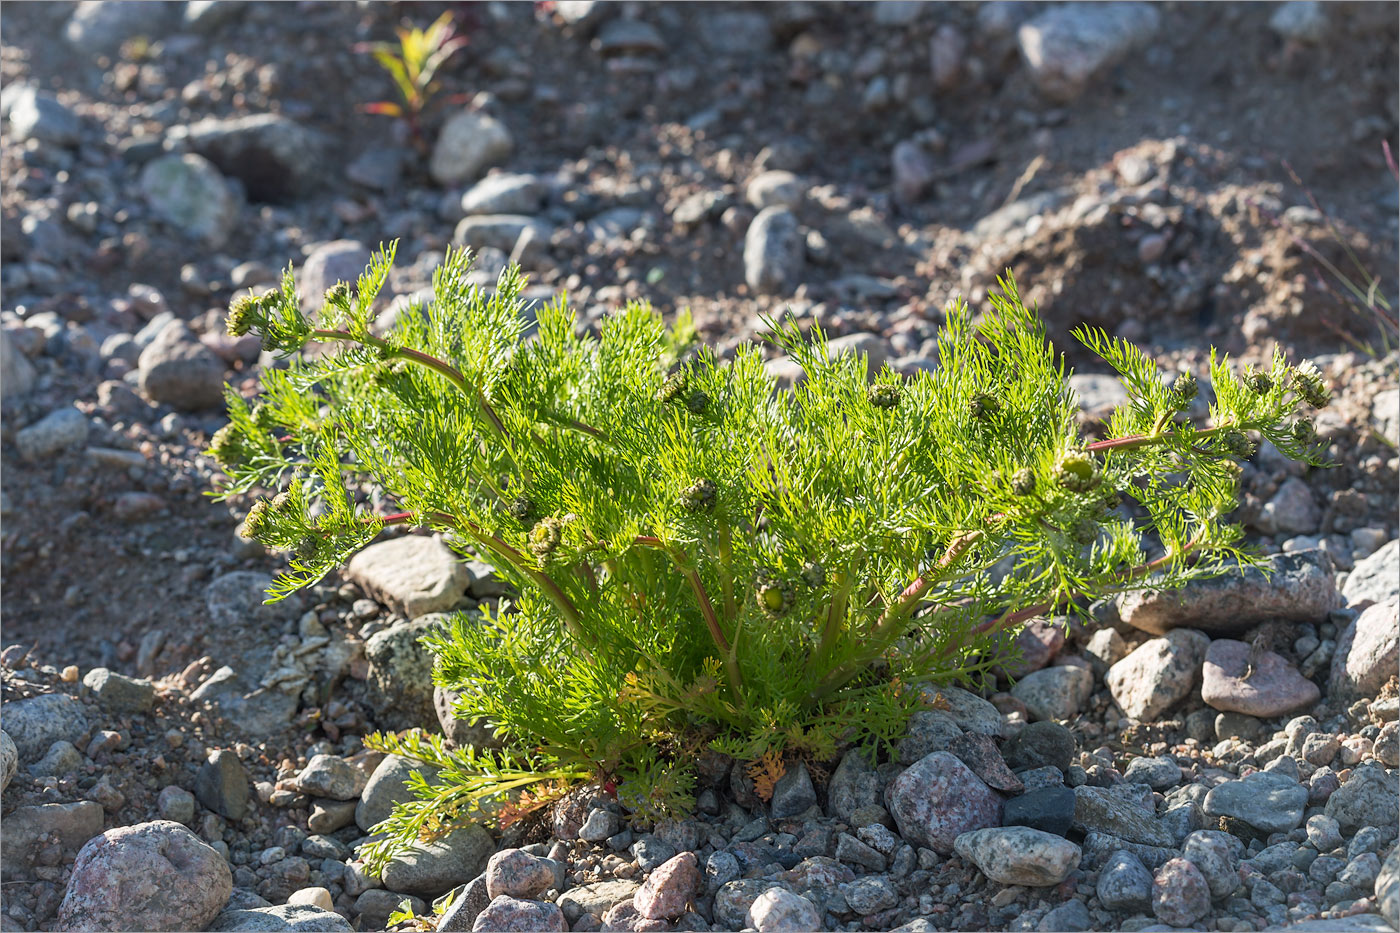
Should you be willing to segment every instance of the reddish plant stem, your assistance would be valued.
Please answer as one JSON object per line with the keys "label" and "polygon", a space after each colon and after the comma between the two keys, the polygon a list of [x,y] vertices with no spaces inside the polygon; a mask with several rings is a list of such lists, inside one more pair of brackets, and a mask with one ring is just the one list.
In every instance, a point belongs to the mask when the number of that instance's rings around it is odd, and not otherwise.
{"label": "reddish plant stem", "polygon": [[713,640],[723,659],[730,682],[737,698],[741,698],[742,679],[735,654],[719,623],[715,610],[696,568],[687,566],[687,557],[683,550],[666,546],[659,538],[652,536],[638,536],[633,540],[636,545],[659,549],[667,554],[689,583],[696,596],[702,616]]}

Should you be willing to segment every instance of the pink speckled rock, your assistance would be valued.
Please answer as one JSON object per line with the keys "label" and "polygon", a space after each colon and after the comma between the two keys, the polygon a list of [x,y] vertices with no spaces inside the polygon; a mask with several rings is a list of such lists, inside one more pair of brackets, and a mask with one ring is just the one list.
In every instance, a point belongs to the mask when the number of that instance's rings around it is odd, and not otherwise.
{"label": "pink speckled rock", "polygon": [[693,896],[700,890],[702,879],[695,854],[691,852],[683,852],[670,859],[655,869],[635,894],[633,903],[639,914],[646,919],[676,918],[680,916]]}
{"label": "pink speckled rock", "polygon": [[1206,651],[1202,681],[1202,698],[1206,704],[1218,710],[1268,718],[1312,706],[1321,696],[1317,686],[1275,652],[1264,651],[1251,672],[1250,665],[1251,647],[1243,642],[1227,639],[1215,639]]}
{"label": "pink speckled rock", "polygon": [[1152,903],[1155,916],[1164,923],[1179,927],[1188,927],[1210,911],[1210,891],[1206,879],[1193,863],[1183,858],[1173,858],[1159,868],[1154,879],[1152,890]]}
{"label": "pink speckled rock", "polygon": [[79,852],[59,914],[59,929],[66,931],[176,931],[205,929],[224,907],[232,893],[232,873],[222,857],[182,824],[161,820],[108,830],[93,838]]}
{"label": "pink speckled rock", "polygon": [[965,832],[1000,825],[1002,799],[957,757],[947,752],[933,752],[903,771],[890,785],[886,793],[888,809],[906,840],[946,855],[954,852],[954,838]]}
{"label": "pink speckled rock", "polygon": [[547,860],[517,848],[503,850],[492,855],[488,861],[485,872],[487,894],[493,898],[500,895],[518,898],[533,898],[541,895],[554,886],[556,881],[552,864]]}
{"label": "pink speckled rock", "polygon": [[562,912],[558,906],[550,902],[518,899],[502,895],[495,898],[477,916],[472,927],[473,933],[565,933],[567,926]]}

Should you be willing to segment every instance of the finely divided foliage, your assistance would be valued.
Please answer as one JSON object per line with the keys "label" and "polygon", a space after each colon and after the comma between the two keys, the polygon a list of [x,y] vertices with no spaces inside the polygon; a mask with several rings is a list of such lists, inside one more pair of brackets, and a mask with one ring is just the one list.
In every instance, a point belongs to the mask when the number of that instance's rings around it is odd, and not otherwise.
{"label": "finely divided foliage", "polygon": [[432,528],[491,563],[519,592],[502,610],[462,614],[424,640],[436,655],[436,681],[461,693],[459,715],[496,724],[503,749],[455,749],[419,736],[376,736],[372,742],[446,767],[393,816],[371,859],[470,816],[512,820],[590,776],[614,783],[628,805],[653,814],[687,807],[695,757],[709,748],[744,760],[830,760],[844,743],[890,743],[921,701],[918,682],[977,679],[999,661],[1006,635],[1039,613],[1078,611],[1091,599],[1136,586],[1171,587],[1237,566],[1236,477],[1257,433],[1290,456],[1317,464],[1316,439],[1303,410],[1327,402],[1320,375],[1276,357],[1268,371],[1234,374],[1226,360],[1212,361],[1210,426],[1197,429],[1185,415],[1199,388],[1190,373],[1168,381],[1139,349],[1089,328],[1076,335],[1120,372],[1131,400],[1113,415],[1108,441],[1084,441],[1063,364],[1008,276],[980,319],[959,301],[947,309],[936,370],[905,379],[887,367],[869,380],[865,358],[832,355],[818,327],[805,337],[792,320],[770,321],[773,341],[801,365],[806,377],[794,391],[777,391],[758,347],[745,346],[728,362],[695,345],[687,315],[670,329],[646,306],[634,302],[604,322],[598,337],[583,336],[562,298],[525,315],[524,278],[512,267],[490,291],[466,284],[469,255],[454,251],[435,275],[433,302],[401,313],[386,334],[375,327],[375,300],[392,260],[392,248],[378,256],[354,289],[337,284],[314,322],[300,312],[290,271],[278,290],[234,305],[229,330],[258,333],[288,364],[264,373],[264,392],[252,405],[229,390],[230,423],[210,446],[229,474],[222,495],[282,490],[253,504],[244,532],[292,555],[272,597],[315,583],[392,523]]}

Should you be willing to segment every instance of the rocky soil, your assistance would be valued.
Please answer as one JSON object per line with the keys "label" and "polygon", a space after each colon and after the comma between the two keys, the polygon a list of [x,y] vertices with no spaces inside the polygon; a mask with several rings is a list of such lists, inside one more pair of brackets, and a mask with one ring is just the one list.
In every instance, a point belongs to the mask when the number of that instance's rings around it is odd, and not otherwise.
{"label": "rocky soil", "polygon": [[[1397,10],[1389,4],[810,3],[667,5],[620,3],[284,4],[192,2],[7,4],[0,53],[0,434],[3,597],[0,929],[379,930],[404,899],[439,930],[1141,930],[1393,930],[1400,920],[1397,836],[1400,360],[1323,262],[1360,281],[1348,249],[1396,305],[1397,199],[1381,142],[1397,147]],[[366,732],[422,726],[466,738],[434,693],[419,636],[447,612],[500,600],[501,582],[427,536],[391,536],[299,600],[260,605],[279,560],[233,535],[246,503],[205,498],[216,467],[200,453],[219,426],[222,384],[250,392],[267,358],[221,329],[227,301],[295,262],[309,295],[360,270],[373,246],[399,239],[388,304],[422,290],[448,244],[472,245],[483,284],[509,259],[524,264],[541,299],[566,289],[586,326],[635,297],[670,313],[687,306],[721,354],[762,332],[761,314],[784,310],[905,373],[937,365],[933,335],[952,296],[978,301],[1009,266],[1075,364],[1091,363],[1066,335],[1083,320],[1144,344],[1164,366],[1201,368],[1211,343],[1248,361],[1282,348],[1318,360],[1336,399],[1318,420],[1338,465],[1306,471],[1264,446],[1246,468],[1241,519],[1273,573],[1094,607],[1092,624],[1037,619],[1023,634],[1016,678],[985,697],[937,686],[892,761],[846,756],[790,775],[763,801],[729,761],[712,761],[692,819],[647,825],[598,789],[580,792],[531,835],[464,828],[372,875],[354,851],[403,790],[408,763],[363,750]],[[447,9],[469,38],[418,141],[393,121],[357,110],[392,88],[355,43],[389,38],[402,17],[422,26]],[[1090,424],[1122,393],[1090,364],[1074,376]]]}

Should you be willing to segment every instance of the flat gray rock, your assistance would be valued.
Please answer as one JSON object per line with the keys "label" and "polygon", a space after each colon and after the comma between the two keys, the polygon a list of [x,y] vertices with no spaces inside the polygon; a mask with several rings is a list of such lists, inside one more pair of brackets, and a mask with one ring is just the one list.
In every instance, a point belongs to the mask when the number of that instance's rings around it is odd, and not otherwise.
{"label": "flat gray rock", "polygon": [[1205,814],[1214,817],[1226,816],[1241,820],[1264,833],[1289,832],[1301,824],[1308,799],[1308,789],[1288,776],[1266,771],[1258,771],[1239,780],[1229,781],[1216,786],[1206,796],[1202,804]]}
{"label": "flat gray rock", "polygon": [[275,906],[239,910],[227,908],[219,914],[208,929],[209,933],[243,933],[247,931],[267,931],[274,933],[285,931],[296,931],[300,933],[352,933],[354,928],[340,914],[311,906],[286,904]]}
{"label": "flat gray rock", "polygon": [[3,727],[13,741],[21,761],[32,762],[45,755],[54,742],[61,740],[75,743],[89,730],[90,725],[85,708],[80,702],[64,694],[45,694],[3,704]]}
{"label": "flat gray rock", "polygon": [[1267,560],[1268,576],[1254,568],[1211,580],[1194,582],[1178,590],[1149,590],[1130,592],[1117,598],[1121,621],[1140,630],[1159,635],[1180,627],[1194,628],[1215,636],[1239,634],[1267,620],[1315,623],[1322,621],[1330,610],[1338,606],[1332,559],[1320,549],[1273,555]]}

